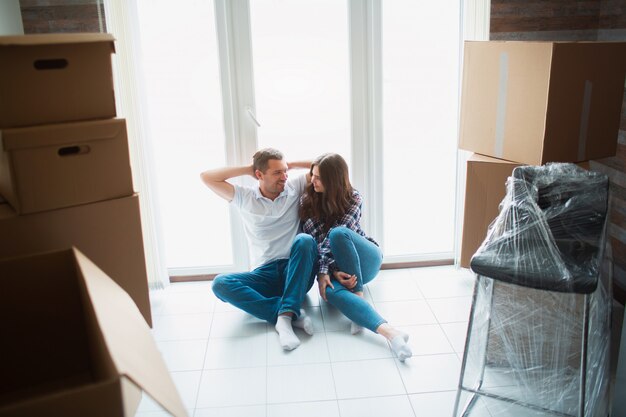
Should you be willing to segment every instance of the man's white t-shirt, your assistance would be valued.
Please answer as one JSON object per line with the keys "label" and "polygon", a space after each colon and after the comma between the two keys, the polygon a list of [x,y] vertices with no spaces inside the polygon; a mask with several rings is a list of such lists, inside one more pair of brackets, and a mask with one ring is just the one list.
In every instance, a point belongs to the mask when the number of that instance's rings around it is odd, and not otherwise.
{"label": "man's white t-shirt", "polygon": [[302,175],[292,180],[288,180],[282,193],[273,201],[263,196],[257,186],[253,188],[235,185],[235,194],[231,202],[240,212],[244,228],[248,241],[252,265],[255,268],[270,261],[289,257],[291,246],[298,231],[299,219],[298,213],[300,198],[306,188],[306,176]]}

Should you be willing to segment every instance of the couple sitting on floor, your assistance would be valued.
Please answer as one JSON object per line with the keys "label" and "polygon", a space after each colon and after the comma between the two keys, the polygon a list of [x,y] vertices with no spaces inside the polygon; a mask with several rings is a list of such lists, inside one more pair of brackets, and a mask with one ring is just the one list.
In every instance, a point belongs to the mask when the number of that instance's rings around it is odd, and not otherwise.
{"label": "couple sitting on floor", "polygon": [[[292,327],[299,327],[312,336],[313,324],[301,306],[316,277],[321,297],[336,307],[352,321],[351,332],[355,334],[366,328],[387,338],[396,356],[402,361],[412,355],[408,342],[408,335],[390,326],[363,297],[363,286],[375,278],[381,267],[383,256],[378,244],[362,230],[360,224],[362,197],[351,185],[346,161],[339,154],[324,154],[314,161],[289,163],[284,160],[282,153],[274,149],[264,149],[255,153],[252,165],[217,169],[203,172],[201,176],[205,184],[218,195],[232,204],[240,212],[255,268],[249,272],[218,275],[213,282],[212,288],[216,296],[256,317],[274,324],[283,349],[292,350],[298,347],[300,342]],[[228,179],[249,174],[258,180],[258,187],[245,187],[228,183]],[[310,172],[288,181],[288,169],[305,167]],[[301,224],[303,233],[297,233]]]}

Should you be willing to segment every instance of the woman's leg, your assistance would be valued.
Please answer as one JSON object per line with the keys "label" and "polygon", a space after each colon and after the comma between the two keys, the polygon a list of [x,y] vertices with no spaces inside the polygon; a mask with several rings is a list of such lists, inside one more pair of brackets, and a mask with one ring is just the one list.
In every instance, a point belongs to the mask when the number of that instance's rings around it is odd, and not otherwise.
{"label": "woman's leg", "polygon": [[[355,287],[351,289],[354,294],[363,298],[363,285],[371,281],[378,274],[382,261],[382,253],[379,247],[372,242],[348,228],[344,227],[339,227],[332,230],[329,235],[331,251],[335,259],[336,265],[340,271],[355,275],[357,278],[357,283]],[[353,320],[351,326],[351,333],[356,334],[362,331],[363,327],[359,322]]]}
{"label": "woman's leg", "polygon": [[385,337],[390,343],[392,350],[401,362],[412,356],[411,350],[407,343],[408,341],[408,335],[389,325],[364,298],[357,295],[341,285],[338,281],[333,279],[334,288],[326,287],[326,295],[328,302],[336,307],[347,317],[353,322]]}
{"label": "woman's leg", "polygon": [[356,292],[362,292],[364,284],[368,283],[376,277],[382,264],[382,252],[378,246],[352,230],[345,227],[336,227],[329,234],[329,239],[331,251],[335,259],[335,263],[339,270],[357,276],[357,284],[352,290]]}
{"label": "woman's leg", "polygon": [[363,285],[374,279],[379,272],[382,261],[382,253],[377,245],[344,226],[332,230],[329,235],[331,250],[334,256],[336,265],[340,271],[356,275],[357,283],[353,289],[348,290],[335,280],[333,282],[335,289],[327,287],[326,292],[328,301],[335,306],[352,321],[351,332],[354,334],[358,332],[360,326],[364,327],[383,336],[390,342],[392,349],[401,362],[413,355],[407,343],[408,335],[390,326],[363,297]]}
{"label": "woman's leg", "polygon": [[386,322],[366,300],[351,291],[340,284],[337,280],[333,279],[332,281],[334,288],[326,287],[326,295],[328,302],[336,307],[347,317],[352,321],[363,327],[375,332],[382,324]]}

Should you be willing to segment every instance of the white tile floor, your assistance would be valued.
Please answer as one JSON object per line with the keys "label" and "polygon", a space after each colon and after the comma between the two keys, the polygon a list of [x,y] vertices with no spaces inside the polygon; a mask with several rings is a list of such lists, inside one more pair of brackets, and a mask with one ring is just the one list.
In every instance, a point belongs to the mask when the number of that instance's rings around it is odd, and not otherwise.
{"label": "white tile floor", "polygon": [[[350,334],[348,320],[337,310],[320,299],[315,285],[308,295],[305,307],[314,322],[315,334],[310,337],[297,329],[302,345],[290,353],[282,350],[273,327],[216,299],[207,282],[173,284],[165,290],[152,294],[155,339],[190,415],[197,417],[278,417],[282,416],[349,417],[388,416],[451,417],[457,387],[474,279],[469,271],[448,266],[384,271],[366,288],[365,294],[383,316],[393,325],[409,333],[414,356],[403,363],[394,358],[389,346],[383,338],[368,331],[356,336]],[[168,416],[158,405],[146,397],[140,405],[137,417]]]}

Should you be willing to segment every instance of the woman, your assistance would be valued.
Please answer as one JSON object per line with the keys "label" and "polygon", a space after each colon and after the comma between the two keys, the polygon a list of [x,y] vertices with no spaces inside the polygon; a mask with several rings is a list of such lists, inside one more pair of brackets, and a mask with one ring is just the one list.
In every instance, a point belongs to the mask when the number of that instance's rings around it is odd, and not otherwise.
{"label": "woman", "polygon": [[385,337],[390,342],[392,349],[401,362],[412,355],[411,348],[407,345],[408,335],[389,325],[363,297],[363,286],[375,278],[379,271],[382,263],[382,253],[377,243],[365,234],[360,225],[362,197],[350,184],[347,164],[341,155],[330,153],[321,156],[313,162],[310,170],[311,180],[301,200],[300,217],[303,222],[303,231],[316,239],[320,256],[317,280],[321,297],[336,307],[352,321],[351,330],[352,334],[357,334],[364,327]]}

